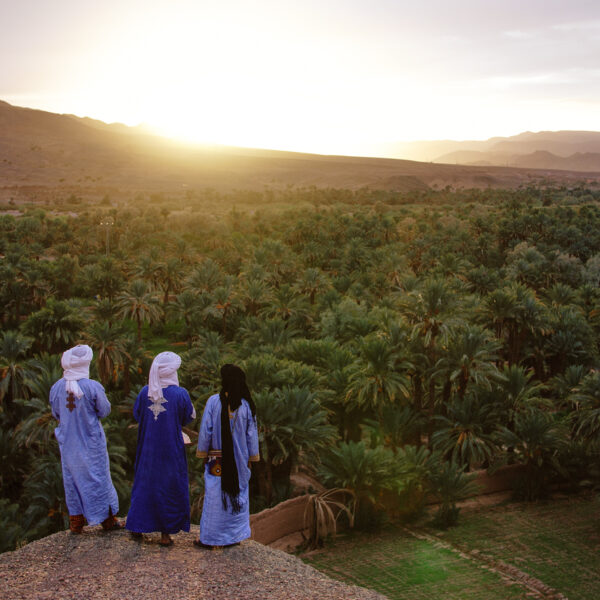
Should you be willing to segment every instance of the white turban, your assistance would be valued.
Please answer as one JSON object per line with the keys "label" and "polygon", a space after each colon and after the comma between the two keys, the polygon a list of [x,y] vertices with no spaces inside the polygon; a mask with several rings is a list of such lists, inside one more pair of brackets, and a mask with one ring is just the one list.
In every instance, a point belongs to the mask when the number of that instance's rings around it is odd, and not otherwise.
{"label": "white turban", "polygon": [[168,351],[158,354],[153,361],[150,371],[149,376],[148,395],[152,402],[157,402],[163,399],[162,389],[171,385],[179,385],[177,370],[181,364],[181,358],[175,353]]}
{"label": "white turban", "polygon": [[78,398],[82,397],[83,393],[77,381],[84,378],[89,378],[89,366],[93,356],[93,351],[88,345],[78,345],[64,352],[61,359],[61,364],[64,371],[63,376],[66,381],[66,389],[67,393],[71,393]]}

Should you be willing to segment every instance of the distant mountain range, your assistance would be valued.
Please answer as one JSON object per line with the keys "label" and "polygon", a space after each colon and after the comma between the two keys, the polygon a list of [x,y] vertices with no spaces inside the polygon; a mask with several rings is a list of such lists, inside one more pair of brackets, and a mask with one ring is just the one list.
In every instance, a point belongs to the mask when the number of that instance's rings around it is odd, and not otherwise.
{"label": "distant mountain range", "polygon": [[382,148],[383,155],[390,157],[439,163],[478,166],[498,166],[540,169],[558,169],[574,171],[600,172],[600,132],[584,131],[545,131],[543,132],[526,132],[510,137],[496,137],[481,141],[452,141],[448,140],[413,142],[389,144]]}
{"label": "distant mountain range", "polygon": [[[520,168],[501,166],[455,164],[458,159],[437,163],[395,159],[320,155],[259,149],[185,144],[155,135],[146,127],[134,127],[19,107],[0,101],[0,200],[16,197],[59,198],[71,193],[130,196],[137,192],[181,192],[187,189],[254,190],[292,186],[358,189],[363,187],[404,192],[426,190],[430,188],[513,188],[525,185],[551,183],[600,185],[600,171],[592,160],[586,175],[578,171],[583,159],[576,156],[577,152],[589,158],[600,134],[580,132],[560,132],[562,147],[570,140],[574,152],[563,157],[556,155],[558,162],[548,167],[555,146],[530,153],[527,163],[518,163]],[[475,142],[476,148],[467,148],[468,142],[415,143],[412,147],[423,161],[427,152],[439,159],[442,146],[445,153],[467,151],[467,162],[488,162],[487,153],[500,152],[514,138],[496,138],[485,142]],[[549,170],[563,167],[562,159],[578,165],[565,171]],[[523,134],[520,138],[521,147],[526,147],[534,134]],[[527,155],[521,153],[519,160],[524,161]]]}

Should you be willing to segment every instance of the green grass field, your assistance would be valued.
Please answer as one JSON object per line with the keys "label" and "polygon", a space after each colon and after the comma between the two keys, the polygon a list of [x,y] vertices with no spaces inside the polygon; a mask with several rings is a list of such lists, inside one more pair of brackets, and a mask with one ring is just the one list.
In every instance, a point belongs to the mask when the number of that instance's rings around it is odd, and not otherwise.
{"label": "green grass field", "polygon": [[[444,532],[422,525],[412,528],[413,532],[427,539],[417,538],[401,527],[390,527],[378,534],[351,533],[342,535],[324,551],[304,557],[306,561],[331,577],[377,590],[392,599],[421,600],[437,599],[452,600],[483,600],[527,598],[554,598],[557,591],[571,600],[600,598],[600,502],[594,497],[563,497],[541,504],[522,504],[512,503],[464,508],[458,526]],[[505,565],[514,567],[553,589],[538,593],[527,587],[514,575],[507,575]]]}

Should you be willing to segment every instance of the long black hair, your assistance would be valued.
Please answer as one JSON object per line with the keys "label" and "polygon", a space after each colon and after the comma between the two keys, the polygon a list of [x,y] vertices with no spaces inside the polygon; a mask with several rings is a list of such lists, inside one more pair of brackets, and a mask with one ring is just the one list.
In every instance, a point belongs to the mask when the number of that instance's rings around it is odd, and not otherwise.
{"label": "long black hair", "polygon": [[229,410],[234,411],[241,406],[242,399],[246,399],[251,409],[253,419],[256,413],[256,408],[247,385],[244,371],[239,367],[229,363],[222,366],[221,373],[222,386],[220,391],[221,413],[222,470],[221,477],[221,487],[223,507],[227,510],[228,499],[233,514],[239,513],[241,509],[239,501],[239,480],[237,467],[234,454],[232,432],[229,417]]}

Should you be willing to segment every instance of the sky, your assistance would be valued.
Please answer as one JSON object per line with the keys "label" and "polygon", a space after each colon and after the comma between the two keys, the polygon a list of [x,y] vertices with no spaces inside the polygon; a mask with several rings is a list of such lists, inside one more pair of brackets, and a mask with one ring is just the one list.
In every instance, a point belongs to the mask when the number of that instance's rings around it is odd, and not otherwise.
{"label": "sky", "polygon": [[163,134],[191,141],[333,154],[378,155],[380,145],[401,141],[439,139],[479,139],[542,130],[600,130],[600,1],[592,0],[206,0],[0,0],[0,98],[12,104],[133,125],[144,123]]}

